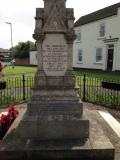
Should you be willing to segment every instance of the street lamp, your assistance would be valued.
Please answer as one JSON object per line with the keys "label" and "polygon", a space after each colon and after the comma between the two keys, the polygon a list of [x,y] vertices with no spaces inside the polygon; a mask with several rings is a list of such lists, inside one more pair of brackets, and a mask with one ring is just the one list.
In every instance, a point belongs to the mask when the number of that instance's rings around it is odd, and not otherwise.
{"label": "street lamp", "polygon": [[12,34],[12,23],[11,22],[7,22],[5,23],[10,25],[11,35],[11,47],[13,47],[13,43]]}

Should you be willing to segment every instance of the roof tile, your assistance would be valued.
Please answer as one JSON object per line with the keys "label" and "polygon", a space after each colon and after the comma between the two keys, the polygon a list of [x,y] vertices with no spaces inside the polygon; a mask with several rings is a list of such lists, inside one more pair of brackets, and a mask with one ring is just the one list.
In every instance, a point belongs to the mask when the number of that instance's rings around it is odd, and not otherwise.
{"label": "roof tile", "polygon": [[77,27],[82,25],[87,24],[91,22],[93,22],[97,20],[103,19],[111,16],[117,15],[117,8],[120,7],[120,3],[118,3],[113,5],[112,5],[102,9],[89,14],[81,17],[75,22],[74,26]]}

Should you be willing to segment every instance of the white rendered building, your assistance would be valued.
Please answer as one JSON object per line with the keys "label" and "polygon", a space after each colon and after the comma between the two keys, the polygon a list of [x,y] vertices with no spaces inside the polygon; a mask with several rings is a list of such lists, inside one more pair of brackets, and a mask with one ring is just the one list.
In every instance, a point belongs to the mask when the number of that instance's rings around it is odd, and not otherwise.
{"label": "white rendered building", "polygon": [[86,15],[82,17],[76,21],[75,26],[75,30],[77,37],[75,41],[74,40],[73,57],[73,67],[78,68],[94,69],[107,70],[117,71],[118,69],[120,72],[120,3],[116,3],[118,4],[113,5],[97,11],[93,13]]}

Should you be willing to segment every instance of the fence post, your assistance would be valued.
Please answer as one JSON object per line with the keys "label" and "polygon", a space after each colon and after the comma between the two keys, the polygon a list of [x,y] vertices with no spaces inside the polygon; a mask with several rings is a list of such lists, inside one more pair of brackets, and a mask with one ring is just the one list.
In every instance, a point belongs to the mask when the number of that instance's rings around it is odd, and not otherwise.
{"label": "fence post", "polygon": [[23,77],[23,100],[25,100],[25,76],[24,73],[22,79]]}
{"label": "fence post", "polygon": [[83,101],[85,101],[85,92],[86,80],[86,74],[84,74],[83,83]]}

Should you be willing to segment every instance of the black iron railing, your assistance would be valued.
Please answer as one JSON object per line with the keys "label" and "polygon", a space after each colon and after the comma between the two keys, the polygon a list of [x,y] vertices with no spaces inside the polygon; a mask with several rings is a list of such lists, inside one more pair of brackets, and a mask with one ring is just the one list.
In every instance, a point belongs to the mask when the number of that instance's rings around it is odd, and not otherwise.
{"label": "black iron railing", "polygon": [[90,77],[86,75],[82,75],[84,76],[77,76],[76,79],[76,83],[78,84],[79,88],[79,94],[82,100],[85,101],[86,101],[99,104],[113,107],[120,108],[120,81],[118,80],[108,80],[103,78]]}
{"label": "black iron railing", "polygon": [[31,87],[33,86],[34,80],[34,76],[28,75],[26,75],[22,74],[24,75],[10,76],[4,77],[2,81],[1,82],[0,80],[1,86],[3,82],[7,84],[6,85],[5,88],[1,87],[0,92],[0,104],[6,104],[20,102],[20,101],[30,99],[31,95]]}
{"label": "black iron railing", "polygon": [[[84,101],[95,103],[112,107],[120,108],[120,81],[101,79],[103,78],[90,77],[86,75],[82,75],[84,76],[77,76],[76,78],[76,82],[79,88],[79,92],[80,98]],[[0,82],[4,83],[4,88],[0,89],[0,105],[2,104],[6,104],[19,102],[25,100],[29,100],[31,96],[31,87],[33,86],[34,82],[34,75],[27,75],[23,74],[23,75],[16,76],[12,76],[4,77],[2,81],[0,81]],[[0,86],[2,85],[1,83]]]}

